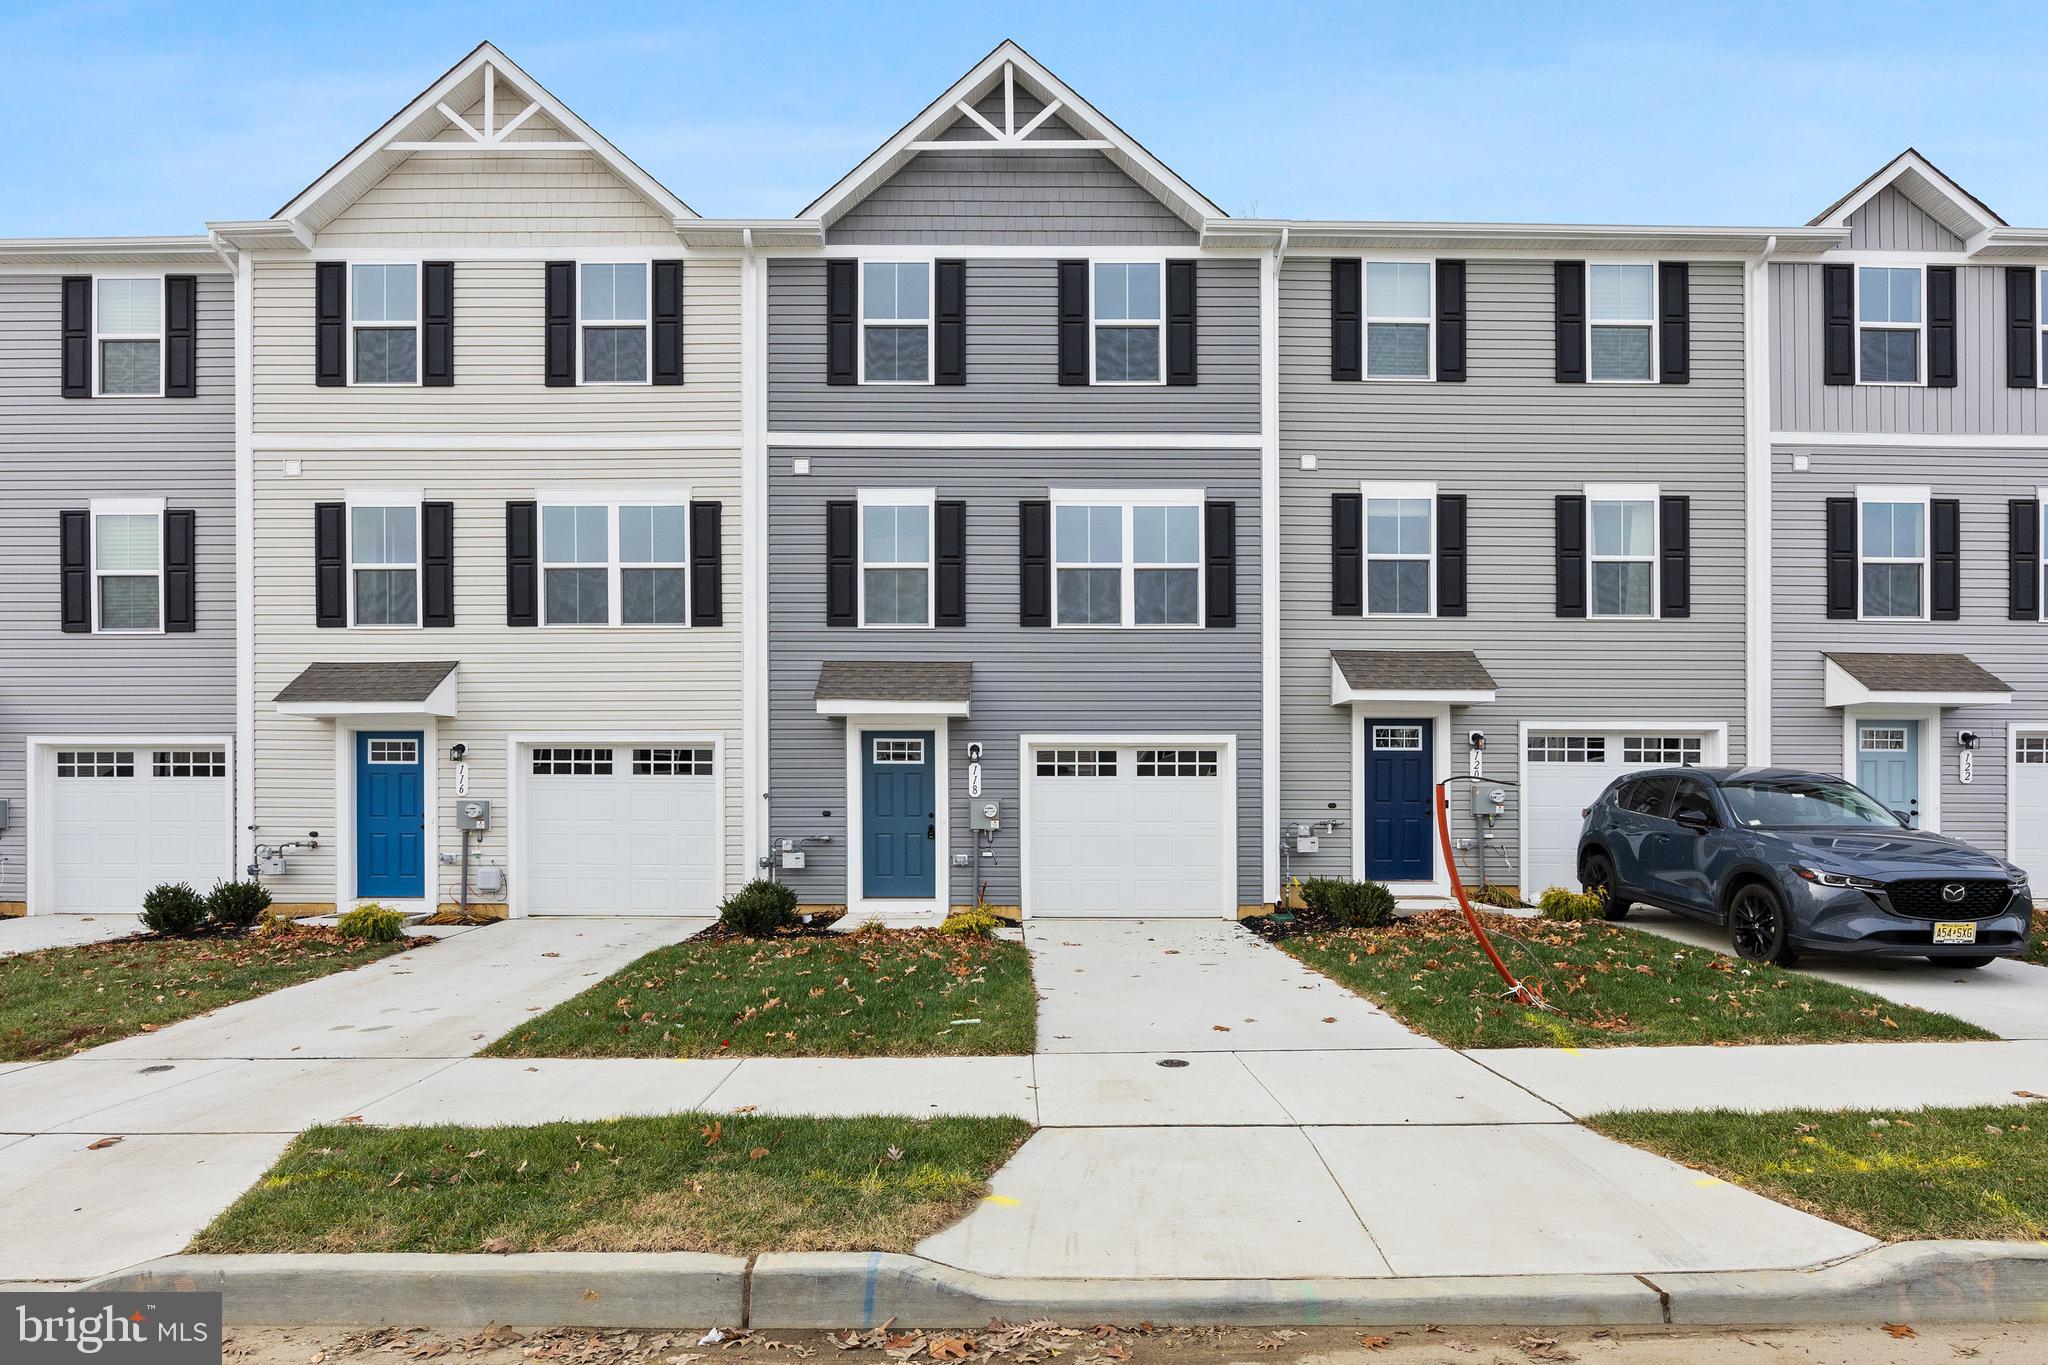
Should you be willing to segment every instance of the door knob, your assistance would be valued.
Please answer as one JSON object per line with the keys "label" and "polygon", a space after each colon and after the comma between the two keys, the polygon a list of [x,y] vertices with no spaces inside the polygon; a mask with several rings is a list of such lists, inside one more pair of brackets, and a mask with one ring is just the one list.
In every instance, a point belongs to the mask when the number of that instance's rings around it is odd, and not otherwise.
{"label": "door knob", "polygon": [[928,823],[927,830],[927,840],[935,840],[935,826]]}

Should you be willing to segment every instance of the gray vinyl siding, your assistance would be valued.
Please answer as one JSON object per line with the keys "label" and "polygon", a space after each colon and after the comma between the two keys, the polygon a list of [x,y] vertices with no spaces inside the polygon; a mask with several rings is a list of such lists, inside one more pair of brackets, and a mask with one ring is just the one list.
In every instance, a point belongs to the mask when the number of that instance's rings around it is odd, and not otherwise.
{"label": "gray vinyl siding", "polygon": [[[950,725],[951,850],[971,850],[963,746],[972,739],[984,743],[984,796],[1004,800],[1006,821],[993,859],[946,871],[951,904],[973,903],[977,876],[986,879],[991,904],[1017,905],[1020,850],[1018,739],[1024,733],[1230,733],[1237,737],[1238,900],[1245,905],[1260,900],[1260,543],[1256,452],[1174,451],[831,450],[790,447],[770,451],[769,633],[771,836],[829,835],[830,843],[809,848],[807,869],[777,874],[807,903],[840,903],[846,898],[846,720],[818,716],[812,693],[824,660],[955,660],[973,663],[972,715]],[[1056,487],[1202,488],[1209,499],[1237,502],[1237,625],[1229,628],[1148,631],[1023,628],[1018,623],[1018,503]],[[825,624],[825,502],[889,487],[936,488],[938,498],[967,501],[967,627],[925,630],[836,629]],[[794,476],[791,461],[808,457],[812,474]]]}
{"label": "gray vinyl siding", "polygon": [[1896,188],[1887,186],[1850,216],[1848,249],[1860,251],[1913,251],[1946,252],[1962,250],[1962,239],[1927,214]]}
{"label": "gray vinyl siding", "polygon": [[962,387],[879,385],[834,387],[827,384],[825,263],[815,259],[773,261],[769,269],[769,428],[774,433],[931,430],[1009,433],[1059,431],[1257,433],[1259,422],[1258,330],[1259,268],[1256,261],[1201,259],[1198,268],[1197,386],[1058,386],[1056,259],[976,258],[966,255],[966,384]]}
{"label": "gray vinyl siding", "polygon": [[[1941,829],[1998,854],[2006,850],[2009,727],[2048,723],[2048,624],[2008,620],[2007,502],[2048,484],[2048,440],[2039,449],[1971,449],[1930,444],[1912,450],[1778,446],[1773,448],[1773,763],[1841,773],[1844,755],[1843,711],[1824,706],[1824,654],[1827,650],[1957,652],[1966,654],[2017,690],[2011,704],[1949,708],[1940,713]],[[1928,484],[1934,497],[1954,497],[1961,502],[1961,620],[1954,622],[1829,621],[1825,613],[1825,499],[1854,496],[1858,484]],[[1956,734],[1965,729],[1980,735],[1972,784],[1958,783]],[[1808,471],[1792,470],[1793,454],[1808,455]]]}
{"label": "gray vinyl siding", "polygon": [[830,244],[906,243],[1156,245],[1194,245],[1198,233],[1097,150],[1077,150],[1069,152],[1000,153],[920,153],[826,230]]}
{"label": "gray vinyl siding", "polygon": [[[1553,269],[1549,260],[1471,260],[1467,267],[1467,383],[1331,381],[1329,260],[1299,256],[1286,262],[1281,281],[1281,821],[1343,820],[1318,854],[1294,860],[1294,874],[1350,875],[1353,830],[1351,712],[1330,702],[1330,650],[1337,648],[1471,649],[1497,680],[1497,702],[1451,711],[1452,771],[1465,773],[1469,731],[1486,732],[1485,773],[1493,782],[1521,776],[1516,727],[1526,721],[1726,723],[1731,758],[1743,754],[1745,709],[1743,283],[1737,263],[1694,263],[1691,268],[1691,382],[1686,385],[1562,385],[1554,382]],[[1656,484],[1662,493],[1691,495],[1693,613],[1689,619],[1614,621],[1558,619],[1554,613],[1554,498],[1590,483]],[[1449,619],[1332,616],[1330,495],[1369,482],[1428,482],[1468,497],[1468,617]],[[1509,809],[1491,846],[1512,859],[1490,861],[1492,880],[1513,882],[1520,871],[1518,791],[1509,786]],[[1454,785],[1452,809],[1470,808],[1469,783]],[[1461,874],[1476,875],[1476,858],[1461,856]]]}
{"label": "gray vinyl siding", "polygon": [[[232,283],[225,275],[201,275],[198,286],[196,399],[64,399],[59,396],[60,273],[52,273],[0,277],[0,661],[0,797],[12,802],[12,821],[0,839],[0,902],[21,902],[26,884],[25,740],[29,735],[233,735],[234,693]],[[196,513],[197,632],[147,636],[62,634],[60,627],[58,513],[100,498],[159,497]]]}

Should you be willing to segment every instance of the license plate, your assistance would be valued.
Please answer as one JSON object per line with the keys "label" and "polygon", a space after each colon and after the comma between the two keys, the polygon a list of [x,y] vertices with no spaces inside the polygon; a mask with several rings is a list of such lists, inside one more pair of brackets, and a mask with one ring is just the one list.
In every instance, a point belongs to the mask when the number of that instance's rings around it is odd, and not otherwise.
{"label": "license plate", "polygon": [[1938,945],[1970,945],[1977,941],[1977,924],[1973,922],[1936,922],[1933,929],[1933,944]]}

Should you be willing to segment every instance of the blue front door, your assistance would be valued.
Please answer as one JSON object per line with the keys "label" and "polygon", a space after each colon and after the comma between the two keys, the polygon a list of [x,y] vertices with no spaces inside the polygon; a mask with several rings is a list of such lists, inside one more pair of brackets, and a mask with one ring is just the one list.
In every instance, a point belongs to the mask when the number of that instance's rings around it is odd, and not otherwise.
{"label": "blue front door", "polygon": [[1383,882],[1432,880],[1434,841],[1432,723],[1423,720],[1368,720],[1364,722],[1365,800],[1365,878]]}
{"label": "blue front door", "polygon": [[356,747],[356,895],[366,898],[420,899],[425,896],[423,738],[421,732],[359,732]]}
{"label": "blue front door", "polygon": [[1904,815],[1918,827],[1919,761],[1918,756],[1919,724],[1918,720],[1875,720],[1858,722],[1856,784],[1888,808]]}
{"label": "blue front door", "polygon": [[930,898],[936,893],[935,865],[934,732],[868,732],[861,736],[863,895],[868,898]]}

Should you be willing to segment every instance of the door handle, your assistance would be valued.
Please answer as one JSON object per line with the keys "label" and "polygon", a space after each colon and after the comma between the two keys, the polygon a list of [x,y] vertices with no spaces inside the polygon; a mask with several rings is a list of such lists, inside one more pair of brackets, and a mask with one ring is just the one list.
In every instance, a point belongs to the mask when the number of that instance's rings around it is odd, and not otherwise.
{"label": "door handle", "polygon": [[929,841],[935,840],[935,826],[928,823],[926,836]]}

